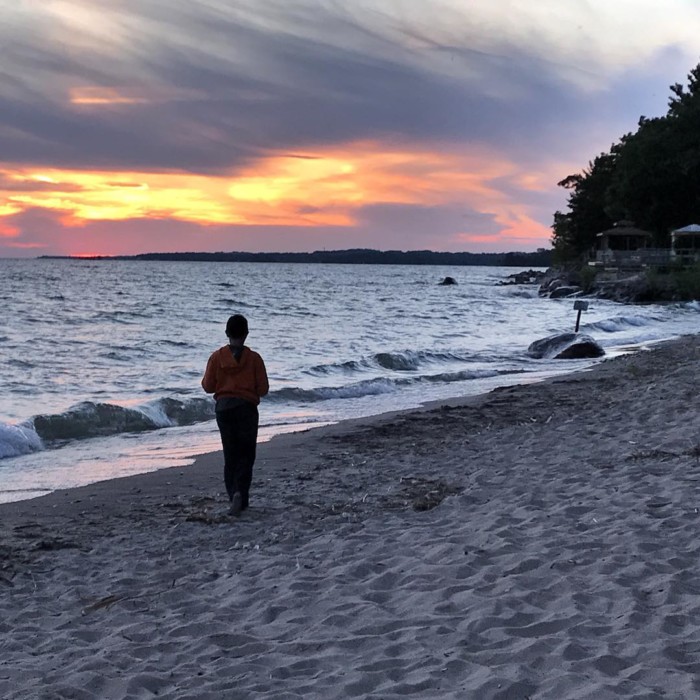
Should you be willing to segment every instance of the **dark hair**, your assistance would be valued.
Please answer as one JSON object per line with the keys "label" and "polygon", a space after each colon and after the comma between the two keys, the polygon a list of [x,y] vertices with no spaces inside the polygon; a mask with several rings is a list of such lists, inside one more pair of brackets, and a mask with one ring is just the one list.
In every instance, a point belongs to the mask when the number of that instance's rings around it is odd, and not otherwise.
{"label": "dark hair", "polygon": [[226,335],[231,338],[245,338],[248,334],[248,323],[246,318],[239,314],[237,314],[230,317],[229,318],[226,325]]}

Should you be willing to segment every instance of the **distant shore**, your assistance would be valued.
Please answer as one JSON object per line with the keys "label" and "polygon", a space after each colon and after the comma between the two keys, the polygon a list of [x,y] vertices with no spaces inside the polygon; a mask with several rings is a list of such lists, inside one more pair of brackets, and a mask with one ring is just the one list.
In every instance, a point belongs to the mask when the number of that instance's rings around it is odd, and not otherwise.
{"label": "distant shore", "polygon": [[551,265],[552,252],[544,249],[536,252],[473,253],[463,252],[407,251],[384,251],[369,249],[349,249],[308,252],[210,252],[147,253],[132,255],[104,256],[61,256],[43,255],[39,259],[104,260],[179,261],[214,262],[304,263],[338,264],[415,265],[493,266],[526,267],[547,267]]}

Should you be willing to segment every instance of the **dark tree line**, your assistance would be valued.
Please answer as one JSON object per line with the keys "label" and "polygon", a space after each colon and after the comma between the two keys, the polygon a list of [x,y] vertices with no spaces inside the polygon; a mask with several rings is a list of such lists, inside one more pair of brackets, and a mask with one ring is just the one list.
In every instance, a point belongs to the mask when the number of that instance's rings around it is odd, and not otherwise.
{"label": "dark tree line", "polygon": [[687,87],[680,84],[672,85],[667,115],[656,118],[640,117],[637,132],[626,134],[606,152],[599,155],[580,173],[569,176],[557,184],[569,190],[568,211],[554,213],[553,246],[557,261],[564,262],[578,259],[594,246],[596,233],[609,228],[617,221],[625,219],[653,233],[655,247],[670,246],[670,230],[694,223],[700,223],[700,64],[689,72]]}
{"label": "dark tree line", "polygon": [[[275,252],[265,253],[235,252],[210,252],[148,253],[129,256],[97,256],[79,259],[86,260],[104,259],[177,261],[287,263],[364,264],[439,265],[474,266],[549,267],[552,262],[552,251],[543,249],[533,252],[487,253],[416,251],[382,251],[371,249],[349,249],[345,250],[317,251],[309,253]],[[40,256],[44,258],[62,258],[71,256]]]}

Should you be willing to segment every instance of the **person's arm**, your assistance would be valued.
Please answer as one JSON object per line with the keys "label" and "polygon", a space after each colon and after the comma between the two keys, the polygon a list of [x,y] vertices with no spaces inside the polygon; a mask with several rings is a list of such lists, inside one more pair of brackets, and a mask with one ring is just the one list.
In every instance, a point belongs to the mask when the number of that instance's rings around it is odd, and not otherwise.
{"label": "person's arm", "polygon": [[216,364],[216,353],[213,353],[210,357],[208,361],[204,376],[201,382],[202,387],[206,393],[214,393],[216,389],[217,368]]}
{"label": "person's arm", "polygon": [[260,356],[257,357],[258,361],[255,365],[255,374],[256,392],[260,398],[268,394],[269,390],[269,382],[264,362]]}

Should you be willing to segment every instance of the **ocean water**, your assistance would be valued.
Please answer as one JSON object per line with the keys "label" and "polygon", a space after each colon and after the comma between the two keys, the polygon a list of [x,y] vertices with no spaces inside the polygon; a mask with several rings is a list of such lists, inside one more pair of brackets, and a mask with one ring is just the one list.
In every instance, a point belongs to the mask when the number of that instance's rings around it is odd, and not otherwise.
{"label": "ocean water", "polygon": [[[530,342],[553,333],[574,330],[573,301],[538,298],[536,286],[498,285],[515,269],[481,267],[389,266],[0,259],[0,502],[30,498],[52,490],[191,462],[192,455],[220,448],[211,399],[203,393],[199,384],[209,353],[226,342],[224,327],[229,314],[242,313],[250,320],[249,346],[264,355],[272,390],[261,406],[261,441],[282,432],[416,406],[429,401],[484,392],[496,386],[531,381],[589,366],[592,361],[533,360],[525,353]],[[610,354],[700,330],[700,303],[633,306],[593,299],[582,319],[581,330],[594,336]],[[459,282],[452,287],[438,284],[448,274]]]}

